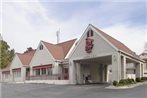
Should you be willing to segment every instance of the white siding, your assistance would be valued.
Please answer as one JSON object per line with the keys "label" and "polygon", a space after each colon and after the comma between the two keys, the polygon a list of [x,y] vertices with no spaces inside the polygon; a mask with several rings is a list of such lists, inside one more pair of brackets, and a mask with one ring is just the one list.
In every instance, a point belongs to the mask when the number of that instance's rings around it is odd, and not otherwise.
{"label": "white siding", "polygon": [[20,60],[18,56],[16,54],[11,64],[11,69],[19,68],[23,66],[23,65]]}
{"label": "white siding", "polygon": [[87,33],[83,33],[85,34],[83,35],[82,38],[73,51],[73,54],[71,56],[72,60],[74,58],[85,58],[90,56],[94,57],[92,56],[98,56],[99,55],[111,53],[115,52],[115,49],[100,36],[95,32],[94,31],[94,36],[90,38],[94,39],[93,45],[94,44],[92,51],[92,53],[88,54],[90,53],[86,53],[85,48],[86,43],[85,39],[87,38]]}
{"label": "white siding", "polygon": [[[53,58],[52,57],[45,46],[43,44],[43,50],[39,50],[39,46],[37,49],[34,55],[30,64],[30,66],[35,66],[49,64],[53,64],[54,62]],[[40,47],[40,44],[39,45]]]}
{"label": "white siding", "polygon": [[[35,73],[32,68],[33,66],[37,66],[49,64],[53,64],[53,66],[55,65],[54,60],[54,59],[48,50],[42,42],[41,41],[32,59],[30,63],[30,74],[31,76],[35,74]],[[43,49],[41,51],[39,48],[41,44],[43,45]],[[54,73],[56,70],[56,68],[53,67],[53,71]]]}
{"label": "white siding", "polygon": [[[11,71],[10,74],[11,72],[11,77],[13,82],[20,82],[24,81],[24,78],[26,77],[22,77],[26,74],[24,73],[26,72],[22,71],[23,65],[18,56],[19,55],[15,55],[15,56],[11,64],[10,71]],[[18,72],[16,76],[16,72],[13,72],[13,69],[18,69],[16,68],[21,68],[21,72]],[[18,74],[19,74],[19,75],[18,76]]]}

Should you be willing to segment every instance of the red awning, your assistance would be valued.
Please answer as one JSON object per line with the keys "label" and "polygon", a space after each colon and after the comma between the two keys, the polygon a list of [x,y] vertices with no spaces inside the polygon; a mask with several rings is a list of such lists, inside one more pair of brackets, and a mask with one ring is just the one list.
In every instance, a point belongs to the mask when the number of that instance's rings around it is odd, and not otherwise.
{"label": "red awning", "polygon": [[1,73],[6,74],[10,74],[10,71],[4,71]]}
{"label": "red awning", "polygon": [[17,68],[15,69],[11,69],[14,71],[21,71],[21,68]]}
{"label": "red awning", "polygon": [[46,68],[51,68],[52,66],[52,64],[46,64],[48,65],[44,65],[34,66],[33,69],[37,69]]}

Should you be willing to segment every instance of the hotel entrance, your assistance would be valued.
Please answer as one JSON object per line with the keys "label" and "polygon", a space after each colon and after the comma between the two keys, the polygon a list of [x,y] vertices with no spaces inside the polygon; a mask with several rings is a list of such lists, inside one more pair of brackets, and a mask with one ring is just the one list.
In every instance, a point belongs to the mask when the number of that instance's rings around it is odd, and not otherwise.
{"label": "hotel entrance", "polygon": [[90,59],[86,59],[80,60],[75,61],[75,65],[76,77],[76,83],[79,84],[91,84],[100,83],[104,83],[108,82],[108,76],[109,72],[108,74],[109,70],[108,67],[110,66],[111,62],[111,56],[105,56],[107,57],[102,57]]}

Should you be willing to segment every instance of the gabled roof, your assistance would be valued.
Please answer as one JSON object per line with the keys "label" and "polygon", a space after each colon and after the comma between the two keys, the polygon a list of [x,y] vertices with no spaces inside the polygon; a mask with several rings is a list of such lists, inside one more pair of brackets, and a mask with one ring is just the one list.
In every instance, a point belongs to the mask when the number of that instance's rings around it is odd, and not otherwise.
{"label": "gabled roof", "polygon": [[52,55],[55,59],[59,60],[63,60],[73,45],[75,43],[76,39],[72,39],[74,40],[71,40],[57,44],[53,44],[43,41],[42,41],[44,45],[45,45],[48,50]]}
{"label": "gabled roof", "polygon": [[139,56],[135,54],[137,53],[134,52],[125,45],[119,41],[114,38],[110,36],[104,32],[100,30],[94,26],[90,24],[94,29],[95,29],[105,38],[113,45],[119,50],[121,50],[121,51],[130,55],[136,58],[139,58]]}
{"label": "gabled roof", "polygon": [[24,53],[16,53],[16,56],[17,54],[19,58],[23,65],[29,65],[29,63],[30,63],[33,56],[36,50],[32,50]]}

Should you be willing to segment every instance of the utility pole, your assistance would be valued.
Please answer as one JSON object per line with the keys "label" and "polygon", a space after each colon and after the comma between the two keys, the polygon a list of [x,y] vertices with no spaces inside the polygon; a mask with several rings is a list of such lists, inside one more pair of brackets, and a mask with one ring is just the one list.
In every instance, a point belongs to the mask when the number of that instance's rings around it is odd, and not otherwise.
{"label": "utility pole", "polygon": [[60,28],[56,33],[57,39],[57,45],[59,43],[60,39],[60,34],[59,36],[60,32]]}
{"label": "utility pole", "polygon": [[144,48],[144,52],[147,53],[147,42],[145,42]]}

